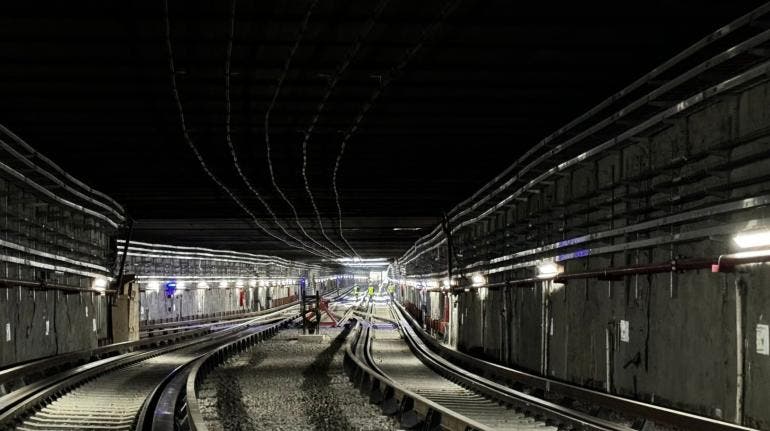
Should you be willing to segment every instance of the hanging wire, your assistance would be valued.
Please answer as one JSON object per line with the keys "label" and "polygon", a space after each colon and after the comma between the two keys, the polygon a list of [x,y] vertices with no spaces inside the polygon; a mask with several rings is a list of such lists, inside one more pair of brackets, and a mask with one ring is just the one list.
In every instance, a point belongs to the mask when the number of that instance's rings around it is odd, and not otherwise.
{"label": "hanging wire", "polygon": [[[305,132],[302,144],[302,175],[306,192],[309,198],[315,213],[321,232],[326,239],[341,251],[346,254],[337,244],[328,237],[324,229],[320,214],[306,174],[307,166],[309,140],[323,110],[327,102],[334,90],[340,78],[346,71],[349,66],[360,50],[363,40],[368,36],[390,0],[382,0],[375,8],[365,26],[364,31],[360,33],[347,53],[342,63],[335,71],[333,75],[329,77],[327,89],[321,101],[318,105],[315,113],[308,127]],[[341,236],[352,253],[358,257],[357,253],[344,238]],[[342,235],[340,226],[340,235]]]}
{"label": "hanging wire", "polygon": [[288,73],[292,60],[301,42],[308,25],[312,13],[318,3],[318,0],[313,0],[310,5],[306,13],[295,42],[290,51],[289,55],[286,60],[281,74],[277,83],[271,100],[265,113],[264,120],[264,127],[266,154],[271,181],[273,186],[279,195],[290,208],[293,214],[295,222],[304,236],[309,239],[315,244],[325,249],[334,255],[339,256],[326,246],[322,244],[309,235],[302,224],[295,206],[291,202],[278,184],[275,177],[271,154],[271,149],[269,131],[269,121],[270,115],[281,90]]}
{"label": "hanging wire", "polygon": [[400,62],[393,67],[381,78],[378,86],[364,105],[343,137],[335,163],[332,176],[332,186],[338,213],[338,222],[340,235],[346,244],[353,250],[349,243],[342,233],[342,216],[341,199],[338,188],[338,178],[341,161],[343,156],[348,142],[354,133],[358,130],[360,123],[379,98],[384,90],[390,83],[401,75],[408,64],[416,55],[426,42],[434,35],[448,15],[455,10],[462,0],[450,0],[444,6],[433,23],[428,27],[424,29],[415,45],[406,51]]}
{"label": "hanging wire", "polygon": [[218,179],[218,178],[210,169],[196,146],[193,142],[189,134],[186,124],[183,107],[179,93],[176,80],[176,72],[172,47],[168,4],[168,0],[164,0],[163,4],[164,8],[165,31],[166,43],[168,54],[172,91],[179,115],[182,132],[185,141],[188,146],[197,159],[201,167],[208,177],[232,199],[252,220],[255,225],[269,236],[291,247],[310,252],[320,257],[326,257],[316,252],[307,250],[299,246],[287,241],[273,233],[260,223],[258,219],[228,187]]}
{"label": "hanging wire", "polygon": [[355,255],[359,257],[359,255],[352,246],[344,235],[343,230],[341,200],[337,184],[337,179],[342,157],[343,157],[346,144],[344,139],[340,146],[340,150],[336,158],[332,178],[332,185],[338,216],[338,229],[340,236],[348,247],[352,250]]}
{"label": "hanging wire", "polygon": [[236,171],[246,186],[258,200],[270,215],[277,226],[284,234],[301,245],[304,248],[327,254],[309,246],[301,240],[288,232],[281,223],[272,209],[260,193],[256,189],[244,173],[241,167],[231,136],[231,104],[230,91],[231,65],[233,41],[235,33],[235,17],[237,0],[231,0],[229,31],[226,53],[225,70],[225,97],[226,105],[225,128],[226,142],[230,151],[231,158]]}
{"label": "hanging wire", "polygon": [[302,166],[301,171],[304,183],[305,190],[309,197],[313,209],[315,213],[316,219],[322,236],[342,253],[346,254],[348,253],[344,250],[329,237],[324,229],[322,220],[317,205],[310,189],[309,183],[306,172],[307,168],[307,154],[308,152],[306,143],[303,142],[302,151]]}

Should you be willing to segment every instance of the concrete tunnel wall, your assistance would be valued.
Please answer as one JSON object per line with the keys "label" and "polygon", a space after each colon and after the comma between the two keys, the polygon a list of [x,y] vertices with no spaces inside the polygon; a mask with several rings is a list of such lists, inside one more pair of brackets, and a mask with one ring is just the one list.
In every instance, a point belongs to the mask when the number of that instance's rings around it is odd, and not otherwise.
{"label": "concrete tunnel wall", "polygon": [[[145,323],[174,320],[179,320],[220,314],[224,313],[258,311],[273,306],[276,301],[285,299],[295,294],[293,286],[271,286],[269,287],[221,288],[215,287],[204,289],[190,289],[176,292],[174,296],[169,299],[163,291],[144,291],[140,293],[140,322]],[[245,291],[244,304],[240,305],[240,290]]]}
{"label": "concrete tunnel wall", "polygon": [[0,292],[0,367],[37,358],[79,350],[95,348],[107,339],[107,297],[91,292],[67,292],[56,290],[39,290],[20,287],[22,288],[7,288]]}
{"label": "concrete tunnel wall", "polygon": [[[770,411],[765,407],[770,399],[770,356],[756,352],[757,325],[770,321],[770,265],[754,264],[738,273],[712,273],[707,270],[628,276],[618,281],[574,280],[542,297],[546,281],[523,287],[463,292],[451,297],[458,314],[456,341],[458,349],[505,364],[545,374],[565,381],[731,421],[742,415],[744,426],[770,428]],[[647,219],[730,200],[763,194],[770,191],[768,151],[770,147],[770,85],[766,82],[720,97],[675,120],[642,142],[600,155],[595,162],[586,163],[502,216],[502,227],[524,223],[544,208],[574,196],[588,196],[587,205],[596,207],[579,216],[588,230],[570,230],[571,216],[565,223],[567,237],[614,228],[640,221],[628,215],[638,208],[649,208]],[[732,251],[731,235],[717,235],[704,239],[567,260],[563,272],[569,273],[686,258],[711,257]],[[693,157],[672,173],[655,174],[641,184],[640,199],[630,199],[602,207],[599,189],[671,164],[683,157]],[[629,238],[624,241],[683,234],[706,227],[769,217],[766,206],[677,226],[672,232],[666,227]],[[739,343],[746,347],[743,413],[737,413],[737,360]],[[555,219],[551,228],[537,230],[539,245],[564,239]],[[741,312],[743,341],[738,341],[736,315],[737,286],[743,294]],[[490,275],[489,282],[523,278],[532,274],[512,271]],[[521,238],[504,239],[509,253],[532,247]],[[471,235],[487,236],[497,228],[494,222],[476,224]],[[463,250],[466,256],[484,252],[490,242],[477,241]],[[737,162],[716,173],[711,167],[724,158]],[[677,195],[702,192],[697,198],[676,203]],[[628,341],[620,341],[621,321],[628,322]],[[696,178],[684,187],[672,187],[678,178]],[[543,322],[543,304],[548,306],[548,320]],[[542,343],[546,342],[548,353],[543,358]],[[410,301],[425,300],[413,294]],[[621,245],[623,237],[610,242]],[[441,262],[434,254],[427,258]]]}

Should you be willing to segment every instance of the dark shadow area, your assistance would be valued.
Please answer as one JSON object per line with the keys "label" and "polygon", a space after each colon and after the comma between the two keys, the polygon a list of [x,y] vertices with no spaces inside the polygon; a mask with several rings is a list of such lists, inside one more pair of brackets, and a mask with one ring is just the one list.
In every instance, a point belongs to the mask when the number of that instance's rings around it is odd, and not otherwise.
{"label": "dark shadow area", "polygon": [[247,363],[241,366],[221,369],[219,378],[215,379],[216,395],[216,409],[218,418],[223,428],[227,430],[236,430],[255,431],[259,428],[252,421],[247,407],[243,401],[243,395],[240,383],[240,376],[245,372],[256,367],[265,359],[266,355],[264,351],[257,349],[250,356]]}
{"label": "dark shadow area", "polygon": [[[334,392],[329,387],[331,379],[328,373],[335,355],[344,344],[351,328],[345,327],[327,348],[322,351],[309,366],[302,371],[303,378],[302,389],[307,398],[316,401],[312,403],[303,403],[306,407],[305,413],[309,422],[318,430],[336,430],[353,429],[344,413],[345,407],[341,405]],[[310,410],[310,406],[316,407]]]}

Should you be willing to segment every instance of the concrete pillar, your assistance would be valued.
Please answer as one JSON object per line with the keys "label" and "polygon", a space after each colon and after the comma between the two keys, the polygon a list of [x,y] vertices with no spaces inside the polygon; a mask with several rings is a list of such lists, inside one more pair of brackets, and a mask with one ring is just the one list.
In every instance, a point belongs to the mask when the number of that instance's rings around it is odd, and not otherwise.
{"label": "concrete pillar", "polygon": [[119,289],[111,309],[112,329],[112,341],[115,343],[129,341],[134,341],[139,339],[139,283],[136,281],[132,281],[125,284],[123,288]]}

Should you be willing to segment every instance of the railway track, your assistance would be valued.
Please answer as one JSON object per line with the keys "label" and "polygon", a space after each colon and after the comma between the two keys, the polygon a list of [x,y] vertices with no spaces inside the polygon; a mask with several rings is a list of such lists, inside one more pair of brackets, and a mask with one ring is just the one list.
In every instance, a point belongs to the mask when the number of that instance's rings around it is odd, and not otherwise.
{"label": "railway track", "polygon": [[92,363],[64,372],[23,388],[0,399],[0,423],[5,429],[34,430],[126,430],[137,428],[137,416],[151,397],[177,373],[194,361],[212,350],[239,338],[284,325],[295,319],[298,312],[297,307],[291,307],[235,324],[189,342],[143,351],[130,353]]}
{"label": "railway track", "polygon": [[364,393],[368,393],[371,401],[380,405],[385,413],[399,418],[402,427],[453,430],[486,429],[509,430],[562,430],[567,429],[627,431],[645,429],[651,424],[657,429],[683,429],[724,431],[751,429],[729,423],[598,392],[488,363],[441,346],[424,333],[402,307],[383,302],[369,304],[367,311],[356,313],[363,319],[357,322],[347,353],[348,373]]}
{"label": "railway track", "polygon": [[538,429],[546,431],[557,430],[557,427],[549,426],[544,421],[501,405],[496,401],[483,396],[443,377],[427,367],[419,358],[413,355],[406,341],[402,339],[397,328],[387,328],[380,326],[375,329],[374,341],[372,343],[372,356],[380,371],[389,378],[404,385],[408,389],[461,415],[498,430],[519,430]]}
{"label": "railway track", "polygon": [[[395,417],[403,429],[421,428],[435,430],[565,430],[570,429],[628,431],[640,428],[639,423],[610,421],[545,399],[540,392],[518,390],[500,383],[503,379],[490,368],[477,374],[450,361],[431,349],[412,319],[400,307],[376,300],[356,304],[356,320],[352,320],[354,327],[345,344],[345,369],[370,402],[380,406],[384,414]],[[198,340],[152,350],[132,353],[91,363],[39,382],[0,398],[0,426],[22,430],[207,430],[196,394],[204,377],[231,356],[276,333],[285,325],[298,317],[297,310],[291,308],[239,323]],[[748,429],[679,412],[669,412],[673,415],[684,415],[704,426],[679,428],[729,430]],[[633,400],[625,400],[628,411],[636,413]]]}
{"label": "railway track", "polygon": [[[419,426],[440,427],[446,429],[546,430],[575,429],[630,431],[630,427],[590,416],[580,412],[564,408],[526,394],[517,392],[455,367],[448,366],[419,348],[419,340],[411,329],[405,323],[399,311],[389,305],[373,303],[367,316],[366,329],[362,327],[355,351],[358,358],[384,379],[374,389],[373,400],[383,398],[383,407],[386,413],[399,415],[402,426],[409,428]],[[402,392],[400,400],[387,399]],[[425,406],[415,407],[415,401],[420,401]],[[386,390],[378,393],[384,382]],[[397,390],[389,389],[388,384],[393,385]]]}
{"label": "railway track", "polygon": [[[185,379],[201,360],[237,350],[247,343],[257,342],[271,336],[290,323],[299,320],[299,305],[288,305],[257,313],[250,317],[207,323],[193,329],[186,329],[184,324],[163,325],[179,332],[172,335],[157,335],[157,344],[151,343],[152,348],[115,354],[103,359],[93,360],[82,365],[55,372],[31,383],[20,386],[8,394],[0,397],[0,429],[37,430],[139,430],[147,429],[168,430],[178,429],[177,408],[178,394],[184,395]],[[31,363],[11,372],[28,375],[35,364]],[[163,342],[168,338],[183,340],[170,345]],[[44,359],[47,368],[56,357]],[[185,337],[177,334],[194,333],[195,337]],[[8,381],[13,381],[14,376],[1,376]],[[190,424],[187,429],[195,429],[193,422],[184,422]],[[134,343],[138,348],[147,344]],[[331,300],[341,299],[344,293]],[[15,380],[25,381],[24,376]],[[187,412],[183,404],[182,413]]]}
{"label": "railway track", "polygon": [[[208,429],[202,414],[197,392],[204,378],[214,369],[221,365],[224,361],[252,345],[277,333],[281,326],[280,323],[274,323],[252,332],[238,334],[214,347],[208,349],[190,362],[176,373],[167,375],[163,385],[158,385],[153,393],[147,397],[143,406],[136,419],[136,429],[157,431],[164,430],[197,431],[204,431]],[[344,299],[348,291],[329,299],[333,302]]]}

